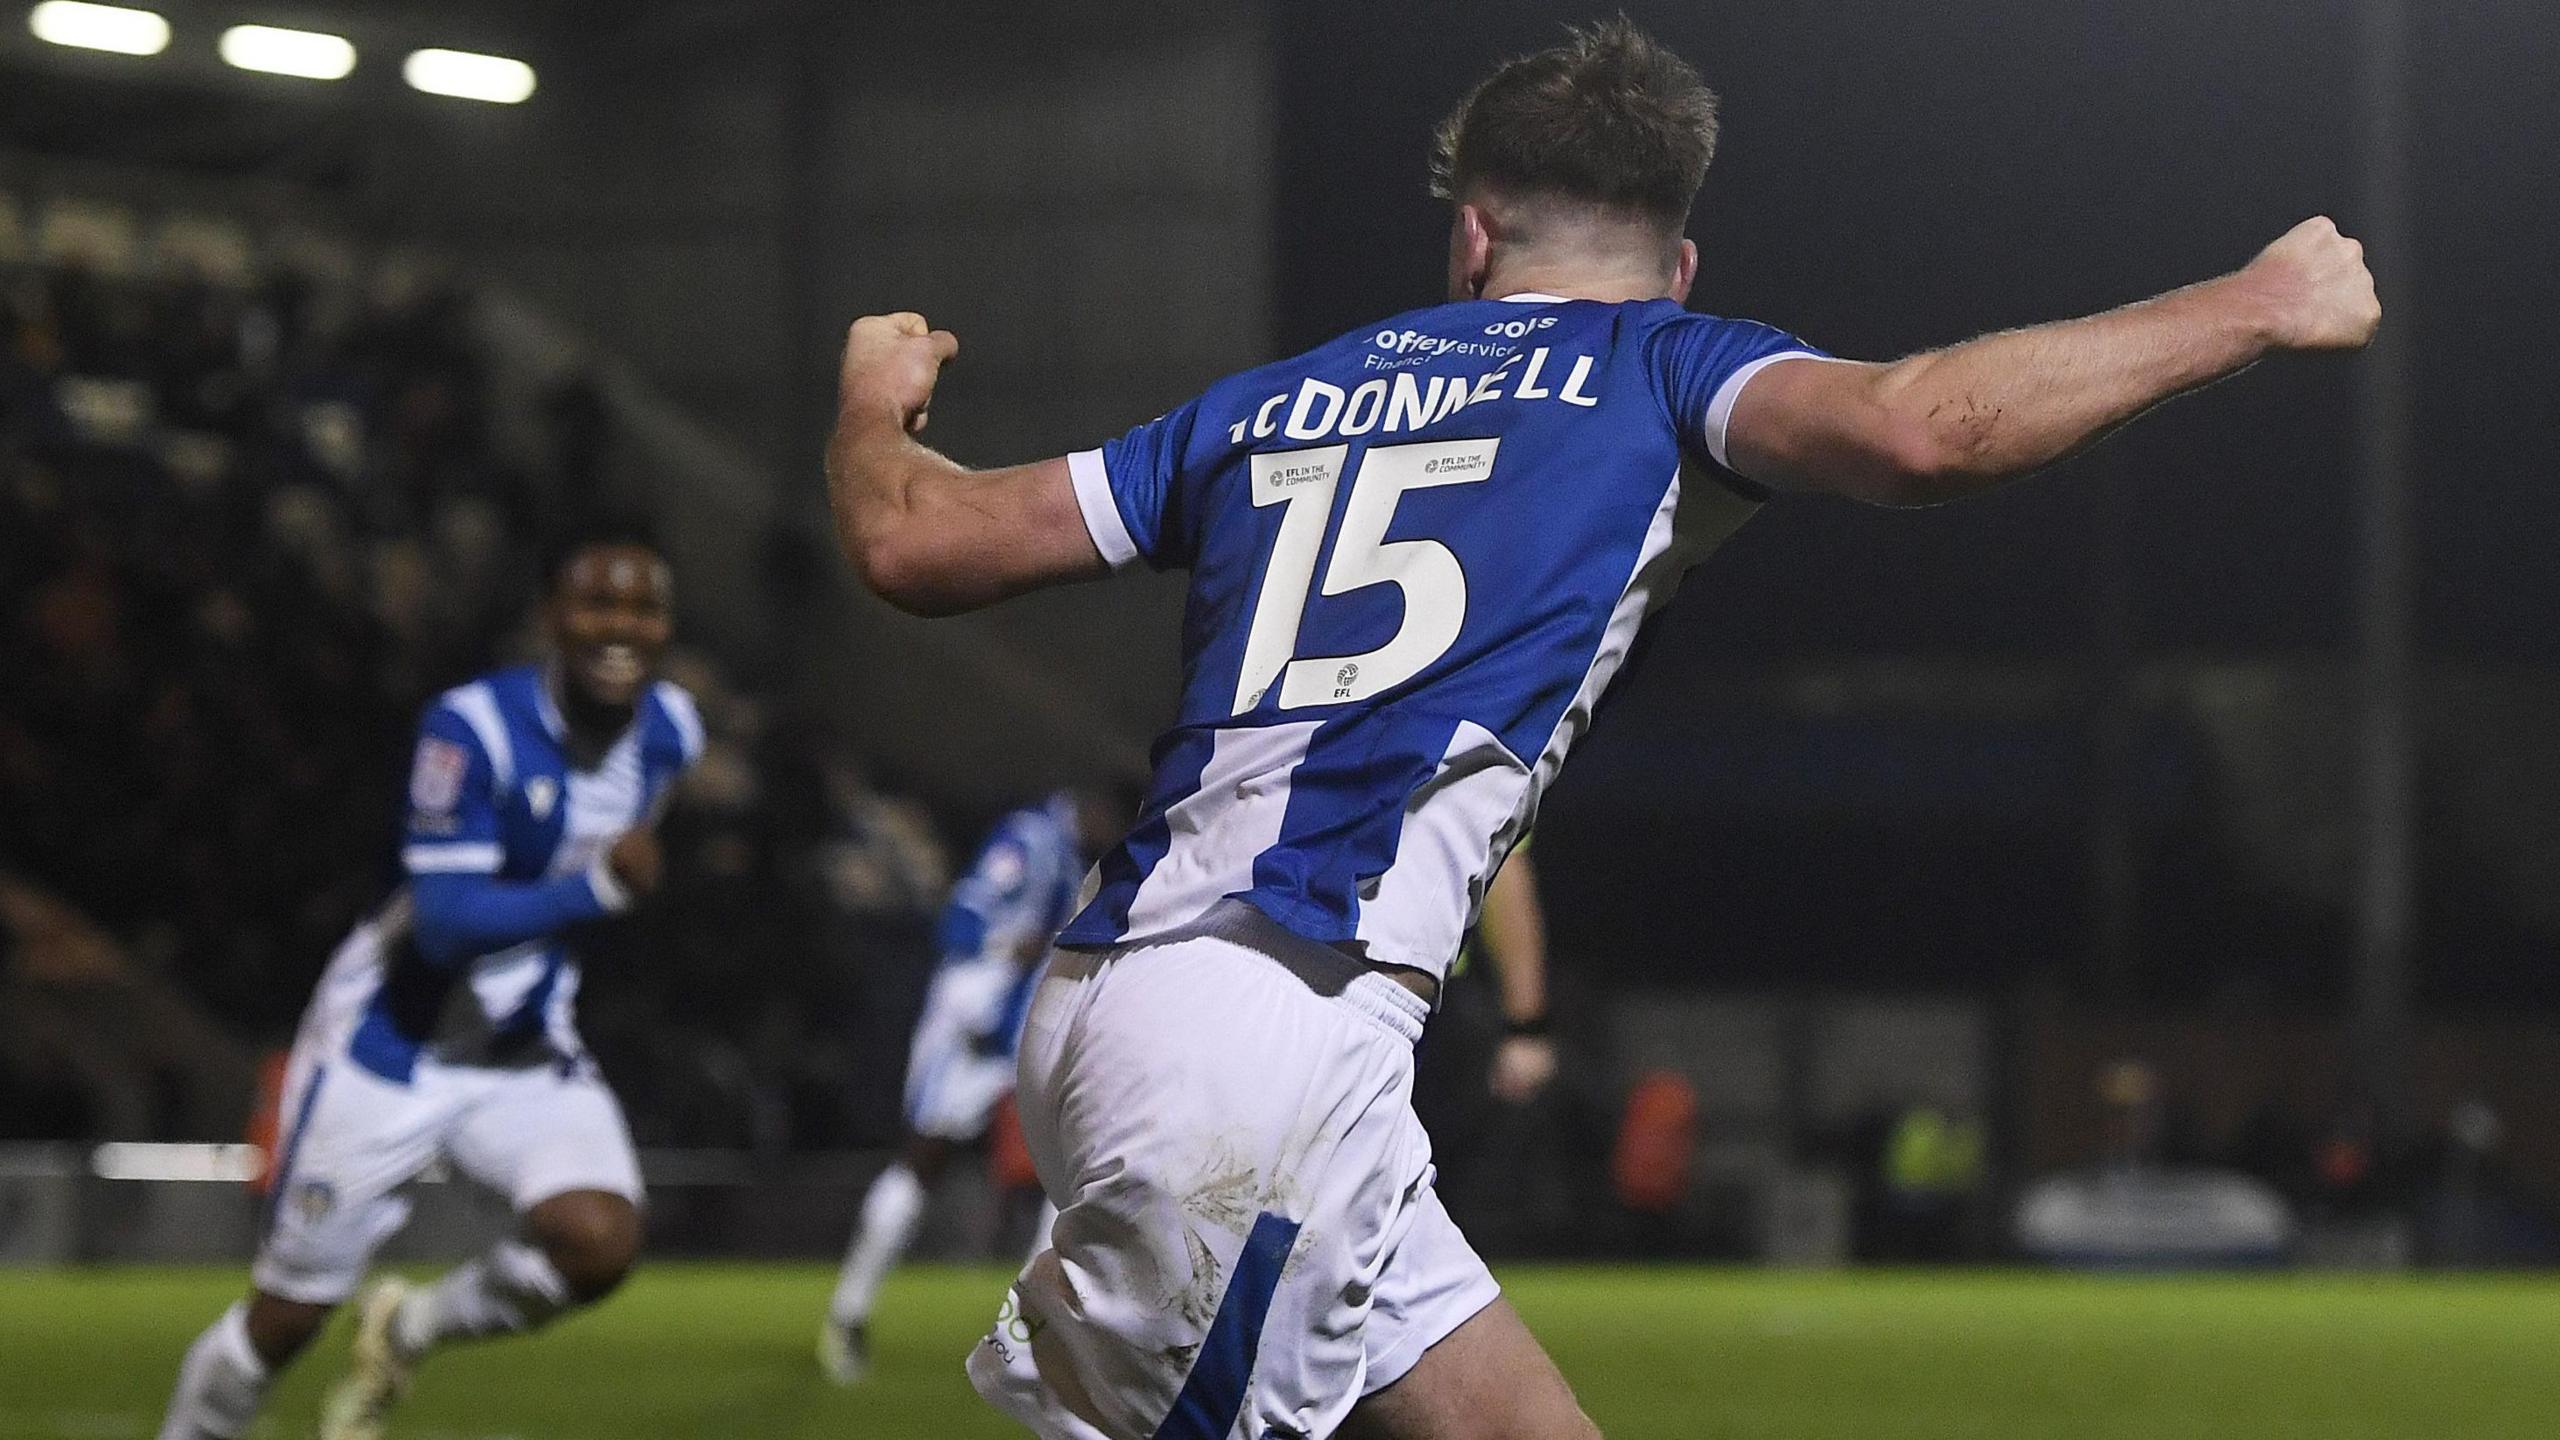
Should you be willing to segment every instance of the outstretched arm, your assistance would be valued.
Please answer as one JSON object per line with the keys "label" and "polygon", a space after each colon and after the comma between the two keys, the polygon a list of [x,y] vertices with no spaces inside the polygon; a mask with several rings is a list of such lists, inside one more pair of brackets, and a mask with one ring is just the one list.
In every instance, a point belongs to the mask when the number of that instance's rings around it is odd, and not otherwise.
{"label": "outstretched arm", "polygon": [[840,379],[840,409],[827,457],[830,498],[840,544],[869,588],[896,607],[918,615],[952,615],[1049,585],[1101,577],[1109,571],[1084,525],[1064,458],[990,471],[964,468],[918,442],[940,369],[957,351],[956,336],[929,328],[921,316],[904,313],[857,319],[848,335]]}
{"label": "outstretched arm", "polygon": [[1925,505],[1971,496],[2065,458],[2162,401],[2237,372],[2273,351],[2354,349],[2370,341],[2381,312],[2360,247],[2324,216],[2299,225],[2237,272],[2099,315],[2002,333],[1887,364],[1846,364],[1806,359],[1774,363],[1741,391],[1727,430],[1727,452],[1735,471],[1764,483],[1839,493],[1880,504]]}

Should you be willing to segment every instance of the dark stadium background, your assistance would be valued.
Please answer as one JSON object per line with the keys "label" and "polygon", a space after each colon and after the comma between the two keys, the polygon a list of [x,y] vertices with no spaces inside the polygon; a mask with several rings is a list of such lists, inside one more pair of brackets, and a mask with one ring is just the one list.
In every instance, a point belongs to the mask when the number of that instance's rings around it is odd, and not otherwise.
{"label": "dark stadium background", "polygon": [[[1502,1249],[1756,1254],[1743,1184],[1666,1224],[1589,1220],[1631,1078],[1687,1053],[1709,1106],[1705,1151],[1868,1170],[1903,1107],[1950,1097],[1988,1124],[1991,1161],[1947,1254],[2006,1256],[2003,1205],[2037,1175],[2135,1152],[2258,1169],[2308,1208],[2418,1215],[2452,1152],[2456,1101],[2489,1106],[2526,1256],[2554,1254],[2560,1123],[2548,1090],[2560,941],[2560,573],[2555,431],[2560,25],[2537,0],[2409,7],[2403,188],[2376,205],[2353,1],[1838,4],[1628,4],[1723,92],[1725,139],[1696,218],[1700,307],[1773,320],[1843,354],[1875,357],[2132,299],[2231,267],[2307,213],[2406,238],[2379,261],[2406,398],[2407,669],[2366,668],[2356,359],[2277,365],[2189,400],[2038,481],[1980,503],[1909,515],[1782,501],[1696,573],[1551,805],[1539,840],[1577,1083],[1528,1123],[1470,1110],[1452,1146],[1545,1179],[1458,1189]],[[760,729],[755,805],[685,818],[704,855],[754,854],[761,890],[713,867],[588,985],[597,1036],[651,1138],[764,1166],[835,1165],[800,1208],[670,1210],[676,1244],[724,1250],[759,1219],[769,1249],[823,1251],[893,1126],[898,1063],[926,964],[930,883],[848,919],[809,877],[829,780],[905,806],[957,861],[1000,808],[1061,779],[1129,773],[1172,701],[1178,581],[1143,577],[926,627],[856,595],[827,542],[817,464],[842,326],[862,311],[915,307],[963,337],[931,433],[960,459],[995,463],[1083,447],[1241,367],[1437,298],[1444,216],[1423,190],[1429,129],[1471,78],[1582,12],[1525,3],[722,5],[313,2],[281,17],[348,33],[369,55],[446,42],[525,57],[543,86],[522,108],[473,108],[408,93],[379,65],[327,87],[224,71],[203,39],[237,7],[186,0],[170,56],[128,62],[0,35],[0,194],[228,218],[264,238],[307,227],[366,259],[413,254],[469,303],[504,296],[568,359],[540,398],[556,462],[524,480],[518,560],[574,496],[653,508],[681,569],[688,634]],[[204,834],[206,813],[160,796],[141,820],[227,880],[215,915],[165,854],[0,814],[0,867],[69,897],[225,1043],[249,1054],[281,1042],[329,943],[380,882],[412,702],[486,662],[521,596],[493,587],[470,631],[340,718],[332,773],[258,833],[306,832],[290,867]],[[2409,940],[2373,948],[2357,746],[2376,673],[2413,723]],[[151,1101],[149,1133],[109,1135],[36,1047],[0,1073],[0,1136],[51,1142],[232,1139],[230,1113]],[[1941,1036],[1963,1065],[1883,1080],[1825,1066],[1866,1037]],[[0,619],[23,654],[53,551],[0,538]],[[2305,1176],[2331,1141],[2389,1156],[2390,1187]],[[2131,1059],[2164,1077],[2148,1120],[2101,1096],[2096,1077]],[[1717,1119],[1717,1055],[1776,1097]],[[379,542],[414,539],[433,519],[348,503]],[[1450,1015],[1451,1046],[1487,1044],[1481,1000]],[[63,267],[9,261],[20,296]],[[166,617],[134,650],[186,651]],[[413,310],[394,334],[451,337]]]}
{"label": "dark stadium background", "polygon": [[[1707,973],[1867,983],[1977,984],[2082,964],[2098,941],[2090,813],[2111,799],[2142,819],[2138,965],[2144,991],[2189,999],[2251,969],[2292,999],[2335,1000],[2343,983],[2341,917],[2230,889],[2180,855],[2213,776],[2175,734],[2108,735],[2137,673],[2160,664],[2268,661],[2341,675],[2352,659],[2358,553],[2348,364],[2270,368],[2113,439],[2057,476],[1974,505],[1912,516],[1823,503],[1774,506],[1697,573],[1553,806],[1557,885],[1573,885],[1584,845],[1641,823],[1648,844],[1611,850],[1571,914],[1598,948],[1672,975],[1705,950]],[[2360,231],[2351,4],[1924,5],[1853,1],[1819,6],[1636,7],[1632,12],[1697,58],[1723,95],[1726,134],[1693,228],[1704,255],[1695,306],[1778,322],[1843,355],[1888,357],[1980,331],[2119,303],[2234,264],[2295,215],[2326,211]],[[2550,105],[2523,104],[2554,41],[2529,4],[2426,7],[2413,29],[2412,285],[2392,300],[2416,376],[2413,505],[2419,644],[2427,665],[2498,672],[2553,664],[2560,572],[2532,552],[2560,518],[2545,452],[2557,405],[2542,318],[2560,312],[2560,271],[2522,237],[2552,225],[2560,196],[2535,158],[2560,137]],[[1441,220],[1414,154],[1454,88],[1552,26],[1552,6],[1504,3],[1382,28],[1368,6],[1315,3],[1281,10],[1279,343],[1294,348],[1428,298],[1439,278]],[[2041,682],[2050,698],[2002,724],[1949,723],[1935,734],[1773,734],[1748,694],[1773,671],[1812,665],[1857,670],[1969,656]],[[2551,929],[2504,902],[2456,842],[2428,847],[2420,960],[2436,994],[2484,1003],[2547,996]],[[2445,733],[2445,766],[2537,763]],[[1845,876],[1884,903],[1866,916],[1829,916],[1823,897]],[[1774,832],[1734,824],[1734,811],[1785,814]],[[1768,770],[1783,767],[1812,789],[1772,795]]]}

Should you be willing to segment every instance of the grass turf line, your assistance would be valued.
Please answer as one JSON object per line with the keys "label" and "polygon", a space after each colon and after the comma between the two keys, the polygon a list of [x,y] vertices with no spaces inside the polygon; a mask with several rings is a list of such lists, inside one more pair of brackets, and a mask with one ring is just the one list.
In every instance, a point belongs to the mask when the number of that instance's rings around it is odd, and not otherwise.
{"label": "grass turf line", "polygon": [[[2427,1277],[2068,1278],[2006,1273],[1791,1274],[1674,1268],[1515,1268],[1503,1272],[1511,1294],[1613,1440],[2029,1440],[2182,1440],[2198,1436],[2301,1437],[2305,1440],[2545,1440],[2556,1432],[2551,1338],[2560,1331],[2560,1279]],[[810,1342],[833,1275],[819,1268],[658,1264],[605,1305],[539,1336],[452,1351],[434,1358],[392,1430],[402,1440],[689,1440],[862,1436],[864,1440],[965,1440],[1018,1434],[967,1391],[959,1361],[992,1315],[1006,1272],[916,1267],[891,1277],[874,1331],[876,1378],[861,1389],[839,1392],[816,1376]],[[18,1440],[137,1440],[153,1432],[182,1348],[242,1287],[240,1270],[114,1268],[0,1273],[0,1438]],[[307,1435],[322,1391],[346,1360],[343,1319],[281,1385],[258,1434],[271,1440]]]}

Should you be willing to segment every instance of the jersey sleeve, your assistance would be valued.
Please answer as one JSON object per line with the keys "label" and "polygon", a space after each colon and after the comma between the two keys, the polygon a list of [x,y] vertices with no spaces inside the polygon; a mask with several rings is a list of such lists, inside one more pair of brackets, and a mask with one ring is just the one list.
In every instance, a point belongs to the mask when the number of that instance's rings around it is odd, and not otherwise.
{"label": "jersey sleeve", "polygon": [[1684,313],[1657,329],[1650,338],[1651,358],[1658,383],[1685,447],[1702,454],[1730,475],[1725,435],[1735,403],[1751,379],[1773,362],[1790,358],[1833,358],[1789,333],[1755,322]]}
{"label": "jersey sleeve", "polygon": [[1068,460],[1078,506],[1098,551],[1115,570],[1142,561],[1159,571],[1189,565],[1193,548],[1188,532],[1186,466],[1200,404],[1196,399],[1097,448],[1071,454]]}
{"label": "jersey sleeve", "polygon": [[409,875],[456,874],[495,875],[502,866],[494,763],[473,728],[448,705],[438,704],[423,719],[409,779],[402,862]]}

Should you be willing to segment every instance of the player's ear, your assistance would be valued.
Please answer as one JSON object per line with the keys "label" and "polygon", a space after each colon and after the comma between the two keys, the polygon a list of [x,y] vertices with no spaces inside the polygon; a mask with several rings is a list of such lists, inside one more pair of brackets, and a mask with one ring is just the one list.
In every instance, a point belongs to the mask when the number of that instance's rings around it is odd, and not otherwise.
{"label": "player's ear", "polygon": [[1694,241],[1685,237],[1680,240],[1672,278],[1669,298],[1685,306],[1693,285],[1698,266],[1698,250]]}
{"label": "player's ear", "polygon": [[1453,301],[1480,298],[1490,265],[1491,235],[1483,211],[1473,204],[1461,202],[1454,207],[1449,242],[1448,298]]}

